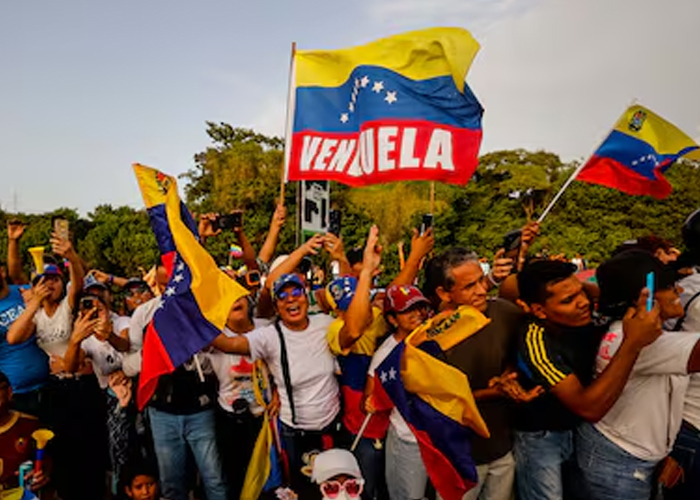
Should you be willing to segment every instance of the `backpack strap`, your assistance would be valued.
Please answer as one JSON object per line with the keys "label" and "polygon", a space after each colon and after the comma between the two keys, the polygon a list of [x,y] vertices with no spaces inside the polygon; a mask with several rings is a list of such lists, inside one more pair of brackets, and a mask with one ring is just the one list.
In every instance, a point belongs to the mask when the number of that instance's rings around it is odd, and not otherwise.
{"label": "backpack strap", "polygon": [[280,326],[280,322],[279,318],[275,320],[274,325],[277,332],[280,344],[281,354],[281,364],[285,388],[289,402],[292,416],[292,421],[293,425],[296,425],[296,413],[292,389],[289,365],[288,355],[284,336]]}
{"label": "backpack strap", "polygon": [[700,296],[700,291],[698,291],[690,298],[684,307],[684,315],[680,318],[678,320],[672,330],[676,332],[681,330],[689,308],[694,301]]}

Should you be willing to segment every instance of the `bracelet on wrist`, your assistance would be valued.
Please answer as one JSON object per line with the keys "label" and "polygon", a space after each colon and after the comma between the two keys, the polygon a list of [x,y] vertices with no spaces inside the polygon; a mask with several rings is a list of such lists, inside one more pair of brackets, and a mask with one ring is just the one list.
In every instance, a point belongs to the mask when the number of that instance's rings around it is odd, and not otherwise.
{"label": "bracelet on wrist", "polygon": [[487,276],[488,279],[494,288],[496,288],[500,286],[500,282],[497,282],[493,276],[493,272],[489,272]]}

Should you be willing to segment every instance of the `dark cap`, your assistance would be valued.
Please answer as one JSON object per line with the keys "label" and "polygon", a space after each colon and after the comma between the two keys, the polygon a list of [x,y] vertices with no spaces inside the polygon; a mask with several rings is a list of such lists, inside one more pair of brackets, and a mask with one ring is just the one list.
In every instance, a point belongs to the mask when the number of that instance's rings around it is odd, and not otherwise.
{"label": "dark cap", "polygon": [[150,288],[147,282],[140,278],[129,278],[123,287],[126,291],[127,290],[131,288]]}
{"label": "dark cap", "polygon": [[654,290],[663,290],[673,287],[678,278],[676,271],[671,267],[664,264],[647,251],[634,249],[619,253],[601,265],[596,272],[597,281],[600,288],[599,307],[600,312],[611,317],[617,317],[623,315],[627,308],[635,303],[646,284],[646,277],[649,272],[654,272]]}

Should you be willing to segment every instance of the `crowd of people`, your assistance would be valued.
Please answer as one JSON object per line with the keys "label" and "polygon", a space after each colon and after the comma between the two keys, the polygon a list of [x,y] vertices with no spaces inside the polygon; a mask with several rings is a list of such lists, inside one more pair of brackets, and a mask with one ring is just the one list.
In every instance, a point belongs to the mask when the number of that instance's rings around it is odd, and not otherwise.
{"label": "crowd of people", "polygon": [[[263,247],[256,253],[241,226],[230,228],[243,253],[241,269],[221,268],[251,293],[233,303],[224,329],[211,345],[161,379],[144,412],[134,404],[145,334],[172,276],[161,261],[144,277],[118,277],[89,267],[66,238],[54,233],[42,267],[27,277],[19,245],[25,225],[15,220],[8,223],[8,258],[0,273],[0,491],[23,483],[46,499],[97,500],[105,498],[226,500],[244,498],[246,472],[260,431],[267,420],[279,420],[279,445],[285,465],[281,482],[262,494],[265,498],[347,498],[413,500],[435,497],[414,431],[398,410],[377,407],[374,371],[409,334],[436,314],[470,305],[490,320],[486,326],[445,353],[445,361],[465,374],[490,437],[475,436],[470,445],[479,481],[463,498],[471,500],[603,500],[698,499],[700,493],[700,417],[700,332],[700,250],[700,213],[691,214],[683,229],[685,252],[681,254],[671,242],[652,236],[621,243],[597,269],[594,282],[576,277],[585,265],[579,253],[573,263],[528,252],[541,228],[530,222],[517,233],[516,244],[498,251],[490,262],[467,248],[450,248],[436,253],[432,229],[415,233],[397,276],[380,276],[382,256],[378,227],[370,228],[364,246],[346,251],[338,234],[316,234],[290,254],[274,257],[286,210],[278,205]],[[54,431],[42,466],[26,470],[21,465],[37,456],[32,433],[41,427]],[[199,240],[224,237],[214,213],[199,216]],[[321,271],[313,259],[324,251],[333,265]],[[260,380],[266,380],[270,397],[260,397]]]}

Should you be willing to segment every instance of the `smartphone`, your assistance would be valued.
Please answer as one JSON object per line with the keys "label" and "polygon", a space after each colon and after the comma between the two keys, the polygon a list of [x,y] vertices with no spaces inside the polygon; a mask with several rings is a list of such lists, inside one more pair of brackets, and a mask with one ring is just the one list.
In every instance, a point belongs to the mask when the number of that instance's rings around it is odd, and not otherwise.
{"label": "smartphone", "polygon": [[329,223],[328,232],[333,234],[339,237],[341,230],[341,211],[333,209],[329,211]]}
{"label": "smartphone", "polygon": [[654,292],[655,294],[654,285],[654,272],[649,272],[646,276],[646,287],[649,291],[649,295],[647,299],[647,303],[646,305],[647,311],[651,311],[653,307],[654,301]]}
{"label": "smartphone", "polygon": [[521,235],[522,231],[519,229],[508,232],[504,237],[503,244],[500,246],[506,250],[506,253],[516,250],[520,247],[521,239]]}
{"label": "smartphone", "polygon": [[433,226],[433,214],[427,213],[428,214],[423,214],[422,219],[420,231],[421,236],[422,235],[429,229]]}
{"label": "smartphone", "polygon": [[240,226],[234,226],[234,214],[228,214],[222,215],[217,217],[212,223],[214,229],[229,230]]}
{"label": "smartphone", "polygon": [[[79,304],[79,309],[83,312],[90,311],[96,307],[96,299],[93,297],[86,296],[88,297],[82,297]],[[92,319],[96,318],[98,314],[96,310],[92,315],[91,318]]]}
{"label": "smartphone", "polygon": [[69,238],[69,221],[66,219],[61,217],[57,217],[53,219],[53,231],[57,234],[59,238],[66,240],[70,239]]}
{"label": "smartphone", "polygon": [[230,222],[231,223],[230,228],[242,228],[243,224],[243,212],[241,211],[234,211],[234,212],[230,214],[229,218]]}

